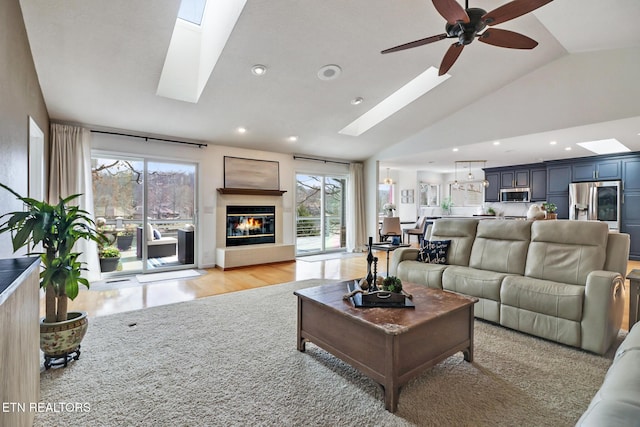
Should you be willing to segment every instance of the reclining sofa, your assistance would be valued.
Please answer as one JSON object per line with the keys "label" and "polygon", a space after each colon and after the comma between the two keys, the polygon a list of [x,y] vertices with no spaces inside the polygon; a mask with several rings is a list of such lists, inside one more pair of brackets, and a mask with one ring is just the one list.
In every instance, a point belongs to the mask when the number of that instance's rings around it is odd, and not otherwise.
{"label": "reclining sofa", "polygon": [[533,221],[488,219],[454,219],[444,218],[435,221],[425,232],[425,241],[450,241],[445,264],[418,262],[418,248],[399,248],[393,252],[389,274],[397,276],[402,280],[472,296],[479,298],[474,310],[476,317],[513,329],[599,354],[604,354],[616,339],[623,315],[624,279],[626,274],[630,241],[629,234],[610,233],[606,224],[601,222],[558,220]]}

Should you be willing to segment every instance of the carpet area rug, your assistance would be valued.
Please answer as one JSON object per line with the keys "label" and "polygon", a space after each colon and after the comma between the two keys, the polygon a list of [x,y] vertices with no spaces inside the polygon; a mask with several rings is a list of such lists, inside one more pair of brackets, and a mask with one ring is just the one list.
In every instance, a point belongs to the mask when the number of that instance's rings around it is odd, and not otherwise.
{"label": "carpet area rug", "polygon": [[297,304],[294,290],[326,283],[321,280],[308,280],[204,298],[197,300],[91,319],[80,359],[66,367],[41,372],[41,403],[76,403],[58,412],[43,411],[36,414],[34,426],[244,426],[251,425],[314,426],[573,426],[599,387],[611,362],[611,355],[602,357],[546,341],[481,321],[475,321],[475,358],[473,363],[464,362],[461,352],[454,355],[408,383],[401,389],[398,410],[394,415],[384,409],[382,388],[351,367],[312,344],[307,344],[306,354],[296,351]]}

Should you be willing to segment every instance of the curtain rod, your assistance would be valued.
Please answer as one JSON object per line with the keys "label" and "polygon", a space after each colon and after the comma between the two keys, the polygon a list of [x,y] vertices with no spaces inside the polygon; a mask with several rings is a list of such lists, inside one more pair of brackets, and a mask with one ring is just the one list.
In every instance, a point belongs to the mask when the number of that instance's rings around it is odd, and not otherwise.
{"label": "curtain rod", "polygon": [[188,145],[196,146],[199,148],[205,147],[208,145],[204,143],[198,143],[183,141],[151,137],[136,135],[129,134],[116,132],[105,131],[95,130],[91,130],[91,132],[111,135],[124,136],[143,139],[146,141],[153,140],[157,141],[174,143]]}
{"label": "curtain rod", "polygon": [[348,162],[344,162],[331,160],[316,158],[301,156],[293,155],[294,160],[300,159],[305,160],[317,161],[327,163],[334,163],[339,164],[350,165],[350,163]]}

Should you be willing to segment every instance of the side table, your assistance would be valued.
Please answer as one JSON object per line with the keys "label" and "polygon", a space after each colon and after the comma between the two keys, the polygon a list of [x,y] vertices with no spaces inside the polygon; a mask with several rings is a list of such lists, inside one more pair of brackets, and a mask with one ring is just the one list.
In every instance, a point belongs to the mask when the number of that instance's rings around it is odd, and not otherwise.
{"label": "side table", "polygon": [[626,276],[630,283],[629,300],[629,323],[628,327],[629,331],[635,323],[639,320],[639,314],[638,309],[640,293],[640,270],[634,269]]}
{"label": "side table", "polygon": [[194,230],[177,229],[178,239],[178,259],[181,264],[194,264]]}
{"label": "side table", "polygon": [[386,253],[386,271],[387,277],[389,274],[389,262],[390,252],[392,252],[396,249],[404,247],[410,247],[410,244],[403,244],[395,245],[388,243],[384,243],[373,243],[371,246],[372,250],[385,251]]}

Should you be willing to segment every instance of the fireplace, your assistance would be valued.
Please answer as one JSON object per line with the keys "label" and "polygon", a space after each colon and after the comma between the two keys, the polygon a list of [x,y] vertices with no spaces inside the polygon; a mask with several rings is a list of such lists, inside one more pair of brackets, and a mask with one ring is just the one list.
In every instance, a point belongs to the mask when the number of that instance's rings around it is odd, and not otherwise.
{"label": "fireplace", "polygon": [[249,245],[269,243],[275,243],[276,239],[275,230],[275,206],[227,206],[226,227],[226,247],[233,246]]}

